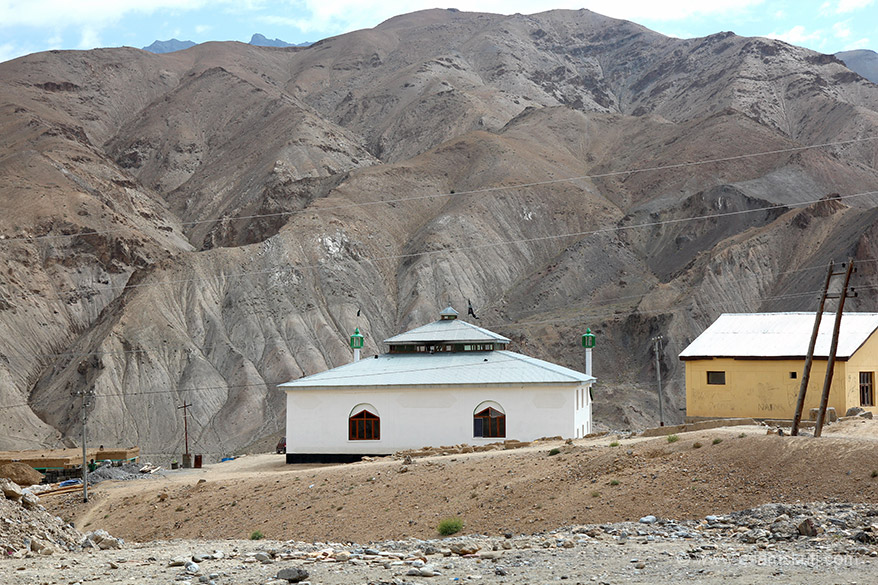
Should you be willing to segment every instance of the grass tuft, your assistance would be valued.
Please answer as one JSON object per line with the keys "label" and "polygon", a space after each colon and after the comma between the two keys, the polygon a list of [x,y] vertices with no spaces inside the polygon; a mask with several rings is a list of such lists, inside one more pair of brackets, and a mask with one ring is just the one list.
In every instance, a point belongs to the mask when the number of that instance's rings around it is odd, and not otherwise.
{"label": "grass tuft", "polygon": [[450,517],[444,519],[439,522],[437,529],[439,533],[444,536],[449,536],[458,533],[463,527],[463,521],[457,517]]}
{"label": "grass tuft", "polygon": [[679,438],[676,434],[672,434],[667,436],[667,442],[669,443],[673,443],[678,442]]}

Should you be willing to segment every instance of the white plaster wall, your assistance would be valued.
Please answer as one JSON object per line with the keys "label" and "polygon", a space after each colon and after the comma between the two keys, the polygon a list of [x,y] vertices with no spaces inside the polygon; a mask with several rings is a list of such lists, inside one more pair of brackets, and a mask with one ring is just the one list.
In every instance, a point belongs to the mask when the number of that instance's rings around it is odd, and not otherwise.
{"label": "white plaster wall", "polygon": [[[494,401],[502,407],[506,415],[506,438],[528,441],[547,436],[576,437],[577,425],[585,425],[591,433],[590,402],[576,409],[576,394],[582,387],[584,396],[588,396],[588,385],[569,384],[565,385],[519,386],[427,387],[390,387],[363,389],[315,389],[299,388],[287,391],[287,453],[302,454],[389,454],[399,450],[466,443],[472,445],[491,443],[502,439],[473,437],[473,413],[483,401]],[[381,421],[381,439],[377,441],[348,441],[348,419],[354,407],[362,403],[373,404]]]}
{"label": "white plaster wall", "polygon": [[575,408],[574,423],[574,431],[571,436],[574,438],[581,438],[592,432],[592,403],[590,394],[590,385],[584,385],[577,388],[575,391],[577,395],[574,401]]}

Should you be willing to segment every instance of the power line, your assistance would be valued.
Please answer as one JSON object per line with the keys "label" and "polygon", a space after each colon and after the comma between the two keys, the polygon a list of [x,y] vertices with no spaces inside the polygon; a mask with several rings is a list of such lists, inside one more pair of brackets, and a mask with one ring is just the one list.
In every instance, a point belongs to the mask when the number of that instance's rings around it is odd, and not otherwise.
{"label": "power line", "polygon": [[[103,356],[148,354],[157,349],[204,353],[219,348],[232,348],[233,344],[229,340],[212,345],[197,345],[197,344],[146,346],[139,349],[119,350],[102,350],[83,352],[66,352],[48,353],[24,352],[8,349],[5,355],[23,358],[83,358],[98,355]],[[596,309],[617,305],[625,301],[642,299],[649,291],[643,293],[606,298],[599,302],[589,304],[589,309]],[[554,323],[566,319],[552,319],[536,321],[514,321],[496,322],[491,326],[527,326]],[[761,301],[778,300],[808,296],[818,291],[805,291],[801,292],[760,298]],[[813,266],[779,272],[777,276],[792,274],[822,269],[822,266]],[[597,313],[593,311],[582,314],[581,318],[599,318],[614,315],[610,313]],[[276,336],[265,339],[267,343],[280,341],[289,342],[291,338]],[[747,282],[750,278],[740,278],[727,281],[728,283]],[[634,310],[628,314],[653,314]],[[861,259],[860,263],[872,261],[878,261],[877,259]]]}
{"label": "power line", "polygon": [[[257,214],[245,216],[224,216],[187,222],[181,222],[180,226],[191,226],[227,220],[234,221],[288,216],[378,205],[387,205],[429,199],[455,197],[478,194],[483,194],[586,180],[627,176],[643,173],[679,169],[748,159],[752,158],[797,152],[808,150],[849,145],[874,141],[878,140],[878,136],[799,146],[697,161],[677,163],[602,173],[581,175],[573,177],[521,183],[454,192],[419,195],[394,199],[375,200],[363,202],[353,202],[332,206],[309,208],[265,214]],[[68,234],[9,237],[0,239],[0,243],[71,238],[94,235],[103,235],[130,231],[132,228],[114,228],[105,230],[98,230]]]}
{"label": "power line", "polygon": [[[645,228],[707,220],[775,210],[802,207],[822,202],[825,198],[804,201],[778,204],[757,208],[716,213],[690,217],[665,220],[565,233],[472,245],[374,257],[361,256],[353,261],[359,263],[368,261],[376,262],[463,252],[511,245],[576,237],[585,237]],[[65,296],[48,297],[40,294],[29,292],[15,294],[16,298],[25,298],[35,296],[43,299],[69,301],[80,290],[87,290],[95,294],[106,292],[201,282],[209,282],[214,279],[198,277],[102,287],[96,287],[89,289],[74,289]],[[279,268],[217,275],[217,278],[229,279],[278,273]],[[867,191],[858,193],[833,197],[833,201],[878,195],[878,191]],[[321,264],[293,265],[298,269],[319,269]]]}

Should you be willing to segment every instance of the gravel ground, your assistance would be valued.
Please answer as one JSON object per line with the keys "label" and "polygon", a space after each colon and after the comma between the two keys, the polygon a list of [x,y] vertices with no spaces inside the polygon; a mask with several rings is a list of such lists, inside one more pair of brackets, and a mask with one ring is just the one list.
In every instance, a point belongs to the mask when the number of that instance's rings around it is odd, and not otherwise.
{"label": "gravel ground", "polygon": [[645,517],[639,522],[576,526],[534,535],[468,536],[429,540],[410,539],[367,544],[313,543],[248,540],[173,541],[125,544],[119,549],[89,549],[46,556],[30,554],[0,562],[1,582],[11,585],[101,583],[137,583],[143,585],[185,583],[280,585],[297,581],[329,585],[355,584],[482,583],[681,583],[873,583],[878,570],[878,506],[818,503],[794,506],[774,504],[732,514],[685,522]]}

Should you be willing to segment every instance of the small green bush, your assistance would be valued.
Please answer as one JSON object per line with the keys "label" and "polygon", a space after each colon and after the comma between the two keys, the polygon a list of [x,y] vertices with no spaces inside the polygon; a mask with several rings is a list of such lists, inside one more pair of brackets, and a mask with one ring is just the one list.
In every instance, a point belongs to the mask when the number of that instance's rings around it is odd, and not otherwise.
{"label": "small green bush", "polygon": [[679,438],[676,434],[672,434],[667,436],[667,442],[670,443],[678,442]]}
{"label": "small green bush", "polygon": [[250,534],[250,540],[260,540],[264,538],[264,534],[261,531],[258,530],[254,531]]}
{"label": "small green bush", "polygon": [[614,441],[609,444],[610,447],[617,447],[621,444],[617,441]]}
{"label": "small green bush", "polygon": [[446,518],[440,521],[437,529],[439,533],[444,536],[449,536],[458,533],[463,527],[463,522],[460,518],[454,517]]}
{"label": "small green bush", "polygon": [[617,486],[620,484],[619,480],[615,479],[614,479],[610,481],[610,485],[613,486]]}
{"label": "small green bush", "polygon": [[600,492],[596,491],[592,491],[591,493],[591,497],[596,498],[600,497]]}
{"label": "small green bush", "polygon": [[878,477],[878,470],[873,470],[871,473],[871,477],[874,478]]}
{"label": "small green bush", "polygon": [[716,445],[722,443],[723,439],[719,438],[714,438],[712,442],[713,445]]}
{"label": "small green bush", "polygon": [[743,432],[738,435],[738,438],[743,438],[747,435]]}
{"label": "small green bush", "polygon": [[549,456],[553,456],[558,454],[561,452],[559,448],[554,448],[549,451]]}
{"label": "small green bush", "polygon": [[698,449],[702,447],[703,446],[702,443],[698,442],[696,442],[693,444],[693,448],[696,449]]}

